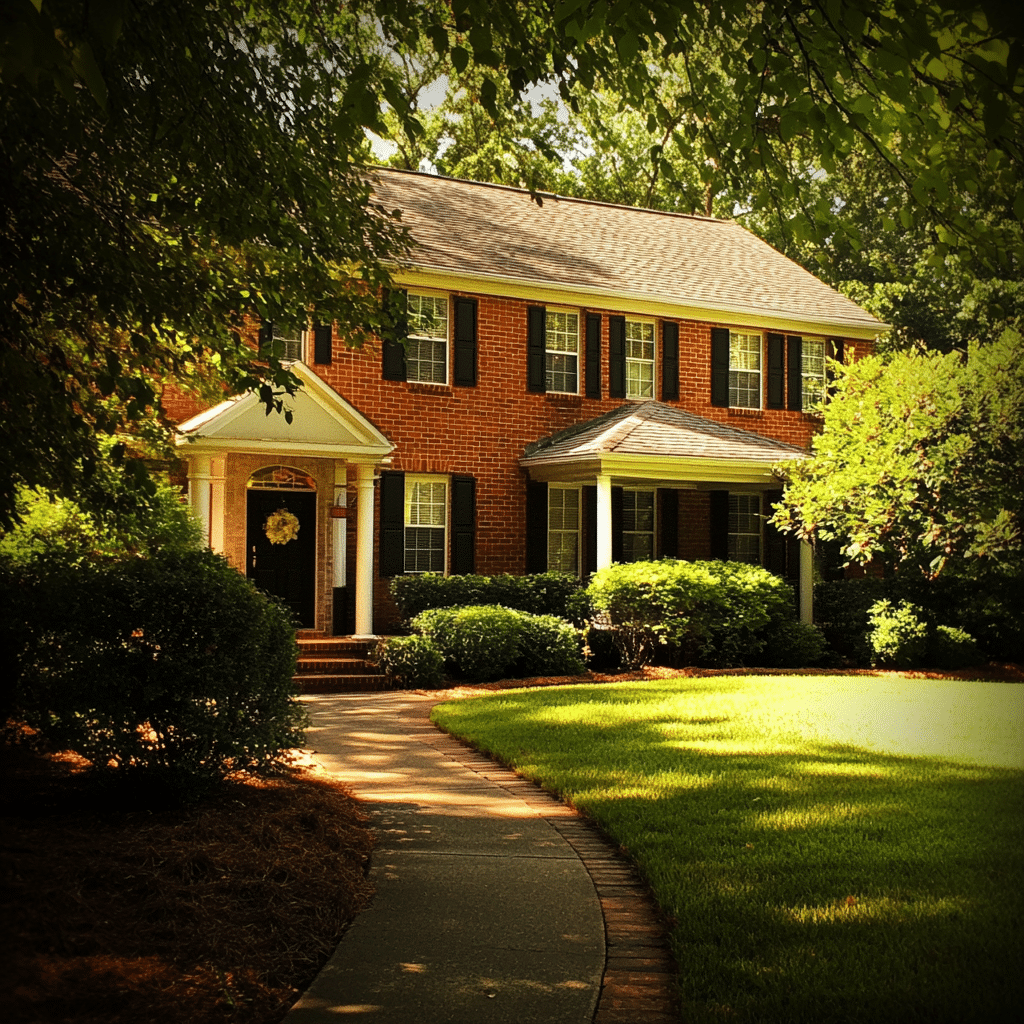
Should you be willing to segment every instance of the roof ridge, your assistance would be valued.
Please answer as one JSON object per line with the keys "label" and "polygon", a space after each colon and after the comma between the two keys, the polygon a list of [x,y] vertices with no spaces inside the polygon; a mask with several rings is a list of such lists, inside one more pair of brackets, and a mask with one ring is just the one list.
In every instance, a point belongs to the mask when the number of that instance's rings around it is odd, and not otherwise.
{"label": "roof ridge", "polygon": [[700,221],[729,226],[742,226],[733,218],[710,217],[705,215],[662,210],[652,208],[565,195],[557,193],[508,185],[500,183],[485,182],[402,168],[395,168],[378,165],[370,165],[367,169],[374,173],[382,171],[394,174],[452,182],[471,186],[517,193],[527,196],[536,202],[538,196],[542,200],[551,200],[612,209],[619,209],[648,214]]}

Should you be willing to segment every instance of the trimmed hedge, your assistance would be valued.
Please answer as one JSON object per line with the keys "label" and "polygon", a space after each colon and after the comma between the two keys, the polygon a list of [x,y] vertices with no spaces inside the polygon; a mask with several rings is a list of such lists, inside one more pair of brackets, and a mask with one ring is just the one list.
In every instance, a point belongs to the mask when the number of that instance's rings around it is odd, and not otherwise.
{"label": "trimmed hedge", "polygon": [[139,779],[154,798],[195,799],[231,771],[257,772],[279,765],[288,749],[302,745],[306,718],[293,684],[297,648],[290,614],[283,605],[257,590],[223,558],[204,550],[105,563],[66,564],[59,559],[39,562],[16,573],[17,612],[5,611],[1,643],[14,643],[17,680],[13,696],[14,712],[58,748],[73,750],[113,777]]}
{"label": "trimmed hedge", "polygon": [[760,567],[723,561],[664,560],[612,565],[596,573],[587,591],[594,613],[609,617],[615,643],[626,669],[634,670],[651,662],[661,646],[674,662],[718,666],[754,664],[767,641],[769,627],[793,618],[793,595],[788,583]]}
{"label": "trimmed hedge", "polygon": [[569,623],[554,616],[533,614],[500,606],[499,605],[428,609],[413,618],[412,627],[430,640],[442,654],[446,665],[453,673],[475,682],[511,677],[523,677],[533,675],[576,675],[586,671],[581,657],[578,631]]}
{"label": "trimmed hedge", "polygon": [[443,656],[430,637],[419,635],[386,638],[379,641],[375,653],[375,660],[393,687],[401,689],[437,689],[443,685]]}
{"label": "trimmed hedge", "polygon": [[409,621],[427,609],[458,607],[497,605],[535,614],[555,615],[561,618],[572,618],[568,611],[571,598],[580,591],[580,581],[569,573],[549,572],[520,576],[506,574],[493,576],[471,575],[442,576],[430,573],[395,577],[389,586],[402,618]]}

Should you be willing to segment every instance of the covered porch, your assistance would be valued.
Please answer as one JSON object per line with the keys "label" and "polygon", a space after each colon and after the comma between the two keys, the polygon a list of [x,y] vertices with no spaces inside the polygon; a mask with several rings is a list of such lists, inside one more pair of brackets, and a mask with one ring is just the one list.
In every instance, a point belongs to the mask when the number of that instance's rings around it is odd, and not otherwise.
{"label": "covered porch", "polygon": [[[681,493],[706,495],[708,556],[754,561],[791,580],[796,591],[801,621],[813,620],[813,562],[811,546],[783,537],[768,524],[772,499],[777,499],[782,485],[773,468],[780,463],[808,457],[804,449],[685,412],[656,401],[628,404],[594,419],[541,439],[528,446],[519,463],[529,476],[527,522],[547,529],[548,565],[558,557],[552,546],[550,491],[578,488],[581,493],[583,549],[579,556],[584,573],[633,558],[680,556],[677,538],[688,526],[679,522]],[[637,524],[640,509],[635,505],[631,525],[629,501],[654,493],[658,505],[651,504],[651,540],[645,545],[624,549],[622,534]],[[734,529],[739,518],[748,521],[742,530]],[[540,551],[541,538],[535,537],[532,550]],[[661,520],[654,534],[654,514]]]}

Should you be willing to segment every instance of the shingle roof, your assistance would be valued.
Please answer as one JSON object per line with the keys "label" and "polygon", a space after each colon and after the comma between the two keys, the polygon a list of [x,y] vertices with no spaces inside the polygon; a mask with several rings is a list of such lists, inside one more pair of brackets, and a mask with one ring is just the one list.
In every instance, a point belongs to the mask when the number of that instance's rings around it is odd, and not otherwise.
{"label": "shingle roof", "polygon": [[668,213],[542,194],[540,205],[526,190],[381,168],[371,172],[375,198],[388,211],[398,209],[416,244],[410,260],[417,268],[626,295],[732,313],[752,313],[833,326],[880,330],[884,327],[871,315],[733,221]]}
{"label": "shingle roof", "polygon": [[631,455],[750,461],[771,464],[784,460],[807,457],[801,448],[710,420],[655,401],[628,404],[589,421],[568,428],[528,445],[520,463],[526,466],[542,462],[555,462],[609,453]]}

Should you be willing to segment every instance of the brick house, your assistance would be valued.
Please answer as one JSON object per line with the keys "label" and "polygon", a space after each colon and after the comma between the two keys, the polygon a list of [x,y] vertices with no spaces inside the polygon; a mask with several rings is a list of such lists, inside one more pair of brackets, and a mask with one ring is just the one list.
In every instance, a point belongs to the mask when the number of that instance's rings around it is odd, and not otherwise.
{"label": "brick house", "polygon": [[[771,468],[780,461],[802,457],[820,420],[812,410],[826,389],[827,357],[848,361],[869,352],[883,324],[734,222],[622,207],[383,168],[374,172],[375,200],[400,212],[416,244],[409,264],[394,272],[407,306],[408,340],[351,350],[337,331],[321,325],[285,341],[304,387],[291,402],[293,419],[270,415],[251,394],[224,403],[182,422],[179,443],[189,468],[190,499],[211,544],[262,586],[288,599],[307,629],[326,635],[386,633],[396,622],[387,581],[400,572],[521,573],[555,568],[585,575],[610,562],[653,557],[732,558],[762,563],[795,583],[804,619],[810,619],[811,551],[765,524],[780,485]],[[267,521],[280,510],[284,532],[271,542]]]}

